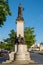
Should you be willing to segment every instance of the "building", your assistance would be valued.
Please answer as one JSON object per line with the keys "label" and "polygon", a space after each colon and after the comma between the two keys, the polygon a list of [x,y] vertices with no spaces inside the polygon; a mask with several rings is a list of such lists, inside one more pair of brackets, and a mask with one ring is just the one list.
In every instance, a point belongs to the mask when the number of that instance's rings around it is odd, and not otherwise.
{"label": "building", "polygon": [[40,51],[43,51],[43,43],[40,43]]}

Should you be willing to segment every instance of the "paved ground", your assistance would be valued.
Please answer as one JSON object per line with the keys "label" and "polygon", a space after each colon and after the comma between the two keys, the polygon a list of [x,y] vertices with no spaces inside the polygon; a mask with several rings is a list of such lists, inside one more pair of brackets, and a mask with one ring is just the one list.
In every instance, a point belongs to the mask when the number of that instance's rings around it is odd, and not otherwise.
{"label": "paved ground", "polygon": [[43,55],[36,53],[30,53],[31,60],[32,60],[36,63],[29,63],[25,64],[25,61],[24,64],[20,64],[19,62],[15,62],[7,64],[0,64],[0,65],[43,65]]}
{"label": "paved ground", "polygon": [[[18,65],[16,64],[0,64],[1,65]],[[27,64],[30,65],[43,65],[43,64]],[[26,64],[21,64],[24,65],[28,65]]]}
{"label": "paved ground", "polygon": [[31,59],[35,61],[36,63],[43,64],[43,55],[42,55],[38,53],[30,53],[30,55]]}

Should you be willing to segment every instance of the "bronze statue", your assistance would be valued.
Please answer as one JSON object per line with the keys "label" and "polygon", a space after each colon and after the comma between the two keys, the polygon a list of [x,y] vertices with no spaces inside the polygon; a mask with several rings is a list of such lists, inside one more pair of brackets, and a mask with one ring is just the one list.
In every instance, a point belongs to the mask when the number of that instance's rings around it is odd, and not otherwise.
{"label": "bronze statue", "polygon": [[23,37],[22,38],[20,34],[19,33],[19,37],[15,36],[15,44],[25,44],[25,41]]}
{"label": "bronze statue", "polygon": [[18,17],[21,18],[22,18],[22,13],[23,9],[21,4],[19,4],[18,11]]}
{"label": "bronze statue", "polygon": [[18,9],[18,16],[16,20],[23,20],[24,22],[24,18],[22,16],[22,12],[24,9],[21,4],[19,4]]}

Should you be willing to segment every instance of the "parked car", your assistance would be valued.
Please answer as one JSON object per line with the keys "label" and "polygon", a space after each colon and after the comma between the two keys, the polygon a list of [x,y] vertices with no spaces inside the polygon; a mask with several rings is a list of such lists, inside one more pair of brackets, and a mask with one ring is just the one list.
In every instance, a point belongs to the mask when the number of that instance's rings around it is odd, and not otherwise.
{"label": "parked car", "polygon": [[4,51],[3,54],[4,56],[8,56],[10,54],[8,52]]}
{"label": "parked car", "polygon": [[0,57],[7,56],[9,55],[8,51],[0,51]]}
{"label": "parked car", "polygon": [[3,57],[2,52],[0,52],[0,57]]}

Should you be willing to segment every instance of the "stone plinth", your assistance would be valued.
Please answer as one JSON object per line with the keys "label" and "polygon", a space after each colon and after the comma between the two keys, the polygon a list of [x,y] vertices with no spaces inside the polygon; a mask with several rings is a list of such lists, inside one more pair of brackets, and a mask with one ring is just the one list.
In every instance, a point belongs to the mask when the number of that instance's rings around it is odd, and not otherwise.
{"label": "stone plinth", "polygon": [[28,51],[27,53],[27,45],[23,44],[19,44],[18,46],[18,50],[16,54],[16,59],[14,60],[30,60],[30,55]]}
{"label": "stone plinth", "polygon": [[11,52],[9,55],[9,60],[12,61],[14,60],[14,52]]}

